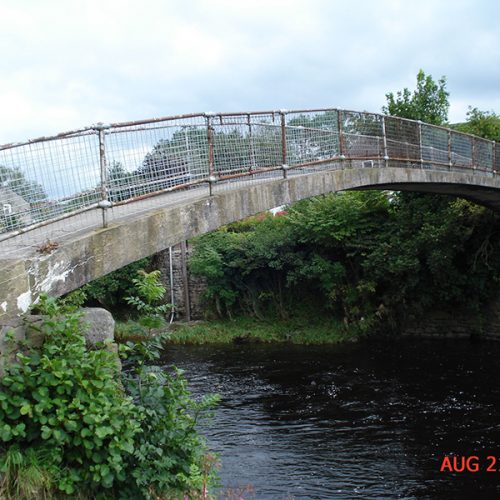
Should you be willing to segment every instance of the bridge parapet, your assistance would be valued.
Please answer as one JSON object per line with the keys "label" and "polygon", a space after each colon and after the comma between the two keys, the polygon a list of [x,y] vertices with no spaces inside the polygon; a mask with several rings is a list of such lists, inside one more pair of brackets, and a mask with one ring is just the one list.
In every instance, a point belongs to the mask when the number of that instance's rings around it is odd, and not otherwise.
{"label": "bridge parapet", "polygon": [[[100,124],[56,135],[0,147],[0,242],[58,221],[67,220],[65,230],[69,233],[81,230],[84,219],[88,227],[105,226],[115,216],[110,208],[152,198],[166,192],[183,190],[187,200],[193,186],[206,185],[211,195],[216,185],[219,190],[224,186],[272,177],[349,167],[354,163],[368,167],[405,167],[438,170],[456,170],[494,177],[500,170],[500,144],[445,128],[410,120],[370,113],[332,109],[307,110],[228,113],[207,113],[183,115],[106,125]],[[70,220],[79,213],[78,226],[72,226]]]}

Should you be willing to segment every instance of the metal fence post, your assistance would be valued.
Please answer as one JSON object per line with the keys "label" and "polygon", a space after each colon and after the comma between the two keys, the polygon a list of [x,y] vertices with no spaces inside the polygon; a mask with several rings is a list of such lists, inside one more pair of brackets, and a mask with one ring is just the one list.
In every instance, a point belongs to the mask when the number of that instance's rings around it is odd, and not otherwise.
{"label": "metal fence post", "polygon": [[253,144],[252,129],[251,116],[249,113],[247,116],[248,133],[249,145],[249,173],[252,174],[254,169],[255,163],[255,156]]}
{"label": "metal fence post", "polygon": [[99,147],[100,169],[100,181],[101,199],[97,205],[102,209],[102,224],[103,228],[106,228],[108,223],[107,215],[107,211],[112,205],[108,198],[108,179],[106,155],[105,140],[105,129],[110,127],[100,123],[94,128],[98,131]]}
{"label": "metal fence post", "polygon": [[448,130],[448,160],[449,168],[451,171],[452,163],[452,141],[451,130]]}
{"label": "metal fence post", "polygon": [[382,118],[382,123],[383,141],[384,157],[384,161],[385,167],[388,167],[389,156],[388,155],[387,137],[386,132],[386,118],[384,115]]}
{"label": "metal fence post", "polygon": [[492,170],[493,174],[495,174],[497,173],[496,168],[496,145],[497,147],[496,141],[493,141],[492,150]]}
{"label": "metal fence post", "polygon": [[208,179],[209,185],[209,193],[211,197],[213,193],[213,185],[217,180],[215,175],[214,168],[214,139],[213,128],[211,124],[211,118],[212,114],[206,112],[207,126],[207,130],[208,152],[208,171],[209,175]]}
{"label": "metal fence post", "polygon": [[419,145],[420,165],[422,169],[423,167],[423,162],[424,164],[423,155],[423,150],[422,131],[422,121],[420,120],[418,120],[418,127],[419,141]]}
{"label": "metal fence post", "polygon": [[[339,156],[341,160],[345,160],[345,150],[344,139],[343,130],[342,115],[342,111],[338,109],[337,114],[337,122],[339,141]],[[344,165],[342,161],[342,163],[342,168]]]}
{"label": "metal fence post", "polygon": [[287,178],[288,174],[287,155],[286,131],[286,112],[283,110],[280,111],[281,129],[281,150],[282,162],[283,178]]}
{"label": "metal fence post", "polygon": [[477,167],[476,166],[476,141],[474,137],[472,137],[472,155],[471,153],[472,159],[471,157],[472,163],[472,167],[473,171],[475,171]]}

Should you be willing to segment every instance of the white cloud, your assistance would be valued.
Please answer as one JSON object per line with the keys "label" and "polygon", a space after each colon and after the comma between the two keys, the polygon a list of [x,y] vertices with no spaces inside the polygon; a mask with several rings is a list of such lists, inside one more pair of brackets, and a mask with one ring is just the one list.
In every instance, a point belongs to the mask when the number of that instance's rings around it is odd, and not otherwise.
{"label": "white cloud", "polygon": [[414,86],[416,74],[421,67],[436,78],[446,74],[451,95],[451,120],[463,120],[468,105],[499,111],[498,89],[500,85],[500,2],[450,0],[410,2],[401,0],[355,0],[351,2],[320,0],[254,0],[248,3],[229,0],[199,0],[188,2],[169,0],[82,0],[70,2],[59,0],[7,0],[2,3],[0,19],[0,143],[53,133],[101,121],[108,122],[196,111],[337,106],[378,112],[385,101],[385,93]]}

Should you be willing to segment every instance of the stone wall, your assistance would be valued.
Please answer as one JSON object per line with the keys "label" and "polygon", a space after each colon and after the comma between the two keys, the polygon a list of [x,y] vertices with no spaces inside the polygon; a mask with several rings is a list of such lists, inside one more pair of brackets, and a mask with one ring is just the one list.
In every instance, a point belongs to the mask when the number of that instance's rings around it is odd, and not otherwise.
{"label": "stone wall", "polygon": [[468,312],[456,311],[431,311],[422,318],[408,323],[403,329],[403,335],[433,338],[465,338],[478,337],[496,340],[500,340],[500,297],[498,297],[485,307],[479,314],[475,316]]}
{"label": "stone wall", "polygon": [[[204,279],[199,277],[193,276],[189,271],[189,257],[192,252],[192,248],[186,242],[185,263],[185,267],[183,271],[183,264],[182,247],[180,244],[172,247],[172,257],[174,302],[177,318],[187,319],[186,310],[186,297],[189,301],[190,319],[199,319],[204,317],[204,310],[203,291],[207,288]],[[171,294],[169,254],[169,249],[153,255],[152,268],[160,270],[162,274],[162,280],[167,289],[166,299],[170,304],[171,300]],[[187,277],[187,292],[184,284]]]}

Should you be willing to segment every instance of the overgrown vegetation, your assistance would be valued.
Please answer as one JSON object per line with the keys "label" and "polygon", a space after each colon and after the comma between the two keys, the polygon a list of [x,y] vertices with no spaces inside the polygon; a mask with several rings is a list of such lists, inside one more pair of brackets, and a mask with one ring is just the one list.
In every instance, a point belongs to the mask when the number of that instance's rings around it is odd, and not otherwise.
{"label": "overgrown vegetation", "polygon": [[437,304],[441,308],[465,307],[475,312],[497,288],[500,265],[500,218],[493,212],[460,199],[405,193],[350,192],[342,194],[332,194],[301,202],[289,208],[288,212],[280,217],[266,216],[231,225],[197,239],[190,269],[207,280],[206,301],[220,317],[247,314],[261,319],[274,316],[285,319],[291,316],[329,314],[339,319],[347,326],[363,331],[371,330],[382,321],[384,326],[400,324],[402,316],[415,315]]}
{"label": "overgrown vegetation", "polygon": [[143,327],[147,329],[149,335],[152,334],[153,329],[157,329],[165,325],[165,316],[171,309],[172,305],[163,303],[163,299],[167,289],[159,282],[161,271],[155,270],[148,273],[141,269],[138,272],[138,277],[131,279],[136,288],[136,294],[125,297],[125,301],[136,309],[139,316],[139,324]]}
{"label": "overgrown vegetation", "polygon": [[166,372],[146,364],[145,360],[157,357],[158,344],[142,343],[142,351],[130,343],[121,349],[129,360],[127,372],[121,378],[116,355],[104,348],[91,350],[86,347],[79,315],[44,297],[39,307],[44,316],[39,328],[45,339],[40,349],[31,349],[17,355],[18,363],[9,366],[0,384],[0,467],[3,477],[0,487],[0,496],[7,498],[57,498],[66,495],[84,498],[182,498],[185,494],[193,498],[202,497],[210,476],[204,443],[195,428],[197,420],[216,400],[210,396],[197,404],[191,399],[181,372],[175,370]]}
{"label": "overgrown vegetation", "polygon": [[133,280],[137,278],[138,271],[148,269],[151,260],[147,258],[132,263],[109,274],[95,280],[85,285],[81,289],[85,294],[85,298],[86,304],[100,306],[119,314],[129,309],[126,297],[133,295],[136,291],[135,284]]}

